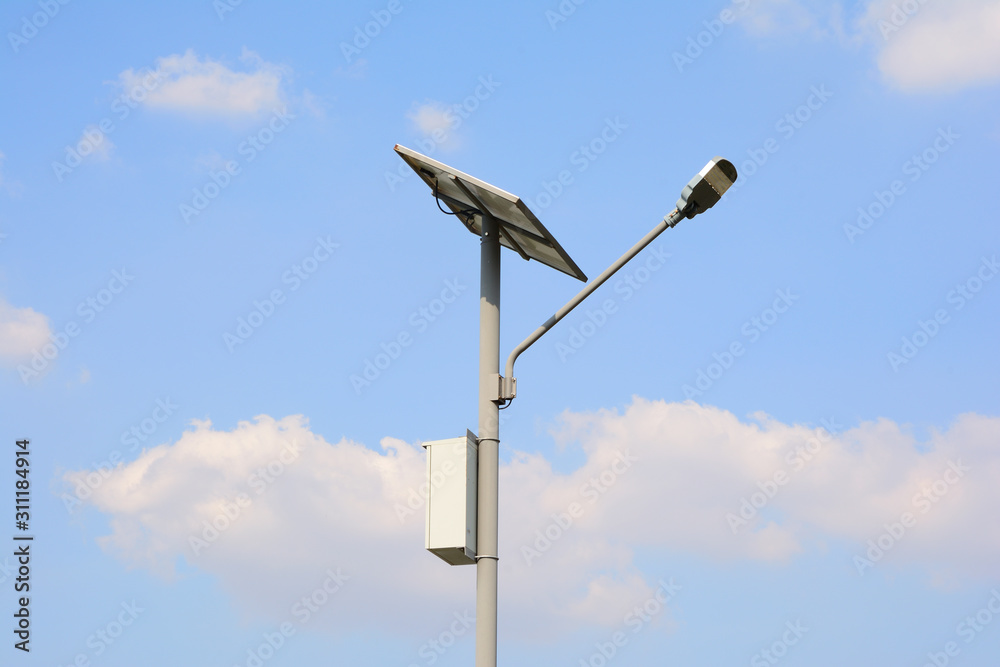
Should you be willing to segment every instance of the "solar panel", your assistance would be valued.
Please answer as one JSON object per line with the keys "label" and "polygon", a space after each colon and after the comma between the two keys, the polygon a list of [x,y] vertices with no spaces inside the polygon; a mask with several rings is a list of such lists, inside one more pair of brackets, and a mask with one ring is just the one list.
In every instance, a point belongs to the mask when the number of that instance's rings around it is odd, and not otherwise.
{"label": "solar panel", "polygon": [[448,207],[464,224],[468,230],[478,236],[482,235],[482,214],[486,214],[498,220],[502,245],[516,252],[526,260],[532,259],[585,282],[587,277],[520,198],[410,149],[396,144],[395,150],[430,188],[440,203]]}

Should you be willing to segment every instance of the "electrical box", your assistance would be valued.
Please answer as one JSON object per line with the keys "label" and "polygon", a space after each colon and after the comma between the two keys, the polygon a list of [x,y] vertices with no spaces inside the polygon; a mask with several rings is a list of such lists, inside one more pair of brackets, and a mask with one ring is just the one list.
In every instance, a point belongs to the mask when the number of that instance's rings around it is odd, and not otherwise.
{"label": "electrical box", "polygon": [[452,565],[474,564],[476,560],[477,532],[478,440],[470,430],[465,437],[422,443],[427,452],[426,549]]}

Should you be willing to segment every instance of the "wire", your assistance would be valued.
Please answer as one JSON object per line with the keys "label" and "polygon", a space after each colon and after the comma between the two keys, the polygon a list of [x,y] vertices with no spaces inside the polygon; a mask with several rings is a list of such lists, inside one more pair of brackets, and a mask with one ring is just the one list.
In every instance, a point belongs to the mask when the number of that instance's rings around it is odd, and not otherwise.
{"label": "wire", "polygon": [[434,185],[434,195],[438,208],[444,213],[448,215],[455,215],[463,219],[464,224],[471,229],[472,225],[471,221],[475,215],[481,213],[476,209],[466,209],[456,212],[446,210],[442,205],[439,196],[438,178],[435,178]]}

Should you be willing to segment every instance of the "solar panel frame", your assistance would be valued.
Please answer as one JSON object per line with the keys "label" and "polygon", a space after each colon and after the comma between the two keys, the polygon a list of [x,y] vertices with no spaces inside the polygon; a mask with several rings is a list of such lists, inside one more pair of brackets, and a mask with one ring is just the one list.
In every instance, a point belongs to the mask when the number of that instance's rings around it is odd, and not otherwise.
{"label": "solar panel frame", "polygon": [[533,259],[586,283],[587,277],[556,240],[519,197],[417,152],[397,144],[394,149],[400,156],[432,190],[436,197],[460,219],[471,233],[482,236],[482,214],[486,213],[498,221],[501,232],[500,243],[526,259]]}

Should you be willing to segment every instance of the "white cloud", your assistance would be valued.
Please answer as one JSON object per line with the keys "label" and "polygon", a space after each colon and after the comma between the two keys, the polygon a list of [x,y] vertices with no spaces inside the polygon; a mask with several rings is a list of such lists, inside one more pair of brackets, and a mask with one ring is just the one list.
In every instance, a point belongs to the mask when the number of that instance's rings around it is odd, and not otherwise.
{"label": "white cloud", "polygon": [[446,109],[439,103],[432,103],[416,106],[408,115],[415,127],[423,133],[428,135],[432,134],[435,130],[442,130],[446,131],[450,128],[452,124]]}
{"label": "white cloud", "polygon": [[[813,30],[817,28],[819,21],[816,15],[797,0],[755,0],[747,6],[745,11],[740,13],[744,26],[750,33],[756,36],[772,36],[791,33],[799,33]],[[738,7],[742,7],[741,3],[737,3]]]}
{"label": "white cloud", "polygon": [[82,158],[100,161],[107,161],[110,157],[114,145],[110,138],[95,125],[89,125],[84,130],[75,147],[76,151]]}
{"label": "white cloud", "polygon": [[[628,478],[629,493],[610,495],[600,509],[616,517],[600,528],[630,545],[647,543],[711,557],[782,560],[815,548],[819,540],[832,538],[860,547],[883,532],[883,524],[897,521],[904,512],[915,514],[917,524],[885,560],[892,562],[915,562],[935,572],[959,572],[978,577],[1000,578],[1000,527],[991,518],[992,509],[1000,504],[1000,491],[994,483],[1000,473],[1000,419],[965,414],[945,433],[933,433],[926,444],[918,442],[906,429],[888,420],[869,422],[823,440],[821,431],[781,423],[762,415],[755,415],[756,423],[743,423],[730,413],[690,403],[668,404],[637,399],[624,414],[566,415],[564,436],[578,436],[592,460],[597,453],[629,444],[644,457],[638,476]],[[762,512],[734,535],[725,515],[738,513],[743,497],[748,499],[779,470],[789,478]],[[939,501],[914,503],[914,497],[945,475],[952,461],[971,468]],[[794,452],[809,442],[817,452],[807,461]],[[657,523],[650,527],[649,508],[656,508]]]}
{"label": "white cloud", "polygon": [[414,128],[420,132],[437,146],[447,150],[452,150],[458,148],[460,143],[455,131],[460,123],[457,115],[442,103],[433,101],[422,104],[414,105],[407,115]]}
{"label": "white cloud", "polygon": [[[878,59],[879,68],[890,82],[903,90],[916,92],[941,91],[949,92],[976,85],[1000,81],[1000,0],[952,0],[948,2],[892,2],[877,0],[871,4],[863,22],[874,42],[882,44]],[[902,8],[911,4],[920,8],[909,14]]]}
{"label": "white cloud", "polygon": [[256,54],[244,48],[241,59],[247,71],[234,71],[222,63],[208,58],[200,59],[193,50],[157,59],[153,72],[126,70],[119,75],[119,83],[126,92],[139,91],[142,97],[141,103],[150,108],[191,113],[230,116],[253,115],[269,112],[286,104],[282,84],[288,73],[286,69],[264,61]]}
{"label": "white cloud", "polygon": [[875,51],[878,68],[889,84],[907,92],[951,92],[1000,80],[1000,0],[866,0],[853,20],[845,19],[843,3],[814,0],[753,0],[740,15],[744,27],[754,36],[767,37],[791,33],[808,33],[817,37],[832,35],[845,46],[866,45]]}
{"label": "white cloud", "polygon": [[0,296],[0,363],[13,367],[20,363],[30,360],[33,353],[47,343],[52,332],[47,317],[31,308],[15,308]]}
{"label": "white cloud", "polygon": [[[562,415],[555,437],[563,444],[579,442],[586,459],[576,471],[558,474],[541,455],[517,453],[501,469],[501,577],[504,583],[502,620],[511,636],[535,639],[594,625],[620,627],[626,610],[648,598],[666,572],[644,573],[633,563],[636,549],[681,551],[715,559],[781,562],[822,549],[822,543],[836,539],[863,555],[866,543],[909,510],[917,520],[878,568],[916,563],[934,576],[1000,577],[1000,526],[991,518],[1000,501],[1000,419],[963,414],[949,430],[922,443],[890,421],[869,422],[837,435],[756,415],[748,424],[728,412],[691,403],[673,404],[636,399],[625,411]],[[423,508],[401,521],[397,513],[425,479],[424,452],[417,446],[387,437],[378,452],[346,440],[331,444],[311,432],[303,417],[259,417],[226,433],[200,421],[176,443],[157,446],[118,470],[94,490],[89,502],[110,516],[112,532],[100,542],[129,563],[168,573],[179,555],[217,577],[245,611],[277,621],[286,620],[292,603],[318,586],[328,568],[339,568],[352,579],[320,619],[326,629],[344,631],[392,626],[426,637],[455,612],[474,609],[474,567],[452,568],[423,551]],[[781,469],[789,476],[763,511],[735,534],[726,518]],[[241,492],[252,501],[215,541],[195,555],[189,542],[229,508]],[[948,471],[950,461],[971,469],[923,514],[912,499]],[[795,448],[812,446],[811,460],[796,469]],[[88,470],[65,475],[71,486],[85,478]],[[254,481],[270,467],[273,483]],[[293,461],[287,449],[292,442],[299,450]]]}
{"label": "white cloud", "polygon": [[316,118],[325,119],[326,115],[327,103],[319,96],[313,93],[309,89],[304,89],[301,98],[301,104],[304,109]]}
{"label": "white cloud", "polygon": [[[156,446],[116,472],[95,490],[89,501],[111,517],[112,533],[101,541],[102,546],[132,564],[167,574],[178,556],[216,576],[249,613],[284,621],[294,601],[308,594],[322,582],[326,569],[341,570],[352,578],[321,618],[332,627],[349,629],[386,623],[413,626],[412,609],[422,607],[440,616],[423,618],[417,625],[429,633],[442,618],[462,609],[463,589],[471,591],[468,568],[464,577],[421,552],[423,533],[422,515],[401,523],[393,507],[424,481],[423,449],[387,438],[380,453],[346,440],[331,445],[311,432],[301,417],[259,417],[228,432],[213,430],[209,422],[198,422],[174,444]],[[220,517],[241,492],[252,501],[218,538],[196,555],[189,539],[204,538],[205,523]],[[285,448],[293,445],[300,448],[294,459]],[[65,478],[74,483],[85,473],[70,474]],[[261,471],[273,481],[251,476]]]}
{"label": "white cloud", "polygon": [[335,75],[343,78],[359,80],[367,78],[369,68],[369,64],[367,60],[363,58],[359,58],[346,67],[340,65],[334,72]]}

